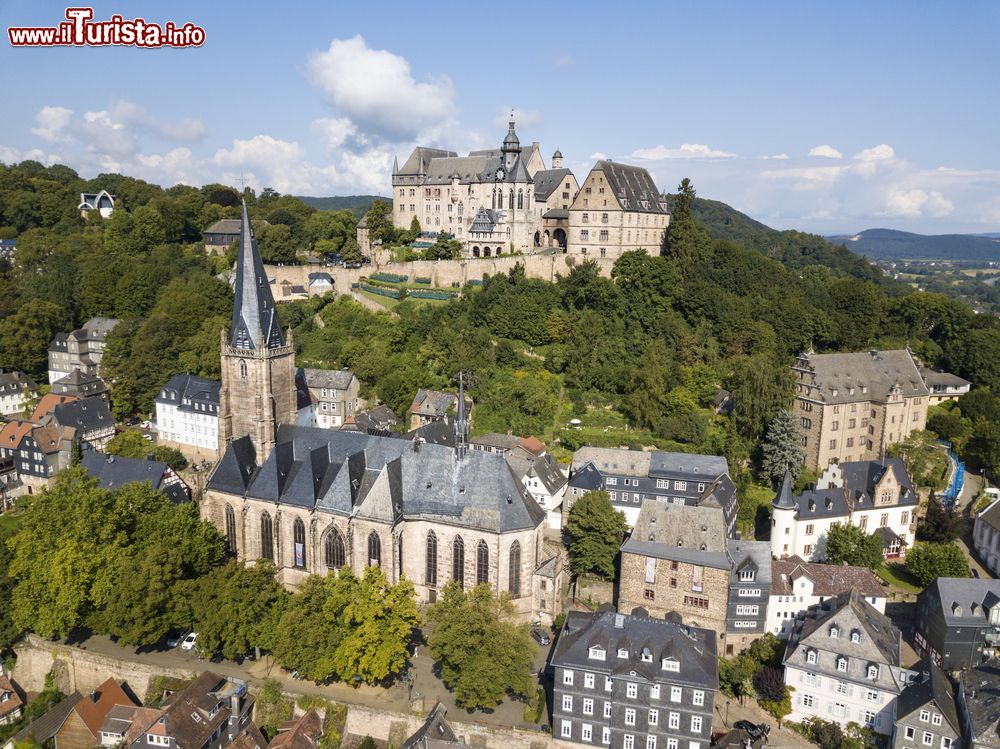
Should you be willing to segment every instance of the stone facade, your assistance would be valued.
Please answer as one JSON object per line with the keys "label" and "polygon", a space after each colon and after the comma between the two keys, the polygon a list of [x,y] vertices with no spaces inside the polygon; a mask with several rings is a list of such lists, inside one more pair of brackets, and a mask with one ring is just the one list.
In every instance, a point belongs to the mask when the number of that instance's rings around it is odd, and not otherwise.
{"label": "stone facade", "polygon": [[647,170],[602,159],[591,169],[569,211],[568,253],[588,258],[617,258],[627,251],[644,249],[651,255],[659,255],[664,244],[669,223],[666,201],[660,194]]}
{"label": "stone facade", "polygon": [[846,462],[877,459],[884,455],[889,446],[905,440],[911,433],[925,428],[930,392],[909,350],[874,351],[818,355],[810,352],[800,355],[792,369],[796,379],[795,413],[799,416],[806,456],[805,465],[808,470],[821,470],[832,462]]}

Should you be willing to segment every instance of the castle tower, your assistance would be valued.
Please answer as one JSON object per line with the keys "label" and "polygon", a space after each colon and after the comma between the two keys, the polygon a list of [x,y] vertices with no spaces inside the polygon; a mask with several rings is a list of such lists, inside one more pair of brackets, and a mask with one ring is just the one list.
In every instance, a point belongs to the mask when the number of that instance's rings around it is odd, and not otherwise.
{"label": "castle tower", "polygon": [[792,497],[793,482],[789,471],[786,470],[777,496],[772,504],[771,553],[775,558],[785,558],[795,553],[795,523],[797,511],[797,506]]}
{"label": "castle tower", "polygon": [[521,149],[519,139],[515,131],[515,124],[512,113],[508,132],[505,137],[501,148],[503,164],[508,174],[510,173],[521,154]]}
{"label": "castle tower", "polygon": [[558,148],[553,154],[551,160],[551,169],[559,169],[563,168],[563,156],[560,150]]}
{"label": "castle tower", "polygon": [[272,294],[254,236],[245,201],[242,207],[241,237],[236,273],[233,315],[229,336],[222,330],[221,353],[221,383],[219,417],[219,452],[221,457],[232,439],[249,435],[254,446],[258,465],[265,461],[275,444],[278,423],[295,424],[297,419],[294,350],[290,332],[287,342],[281,330]]}

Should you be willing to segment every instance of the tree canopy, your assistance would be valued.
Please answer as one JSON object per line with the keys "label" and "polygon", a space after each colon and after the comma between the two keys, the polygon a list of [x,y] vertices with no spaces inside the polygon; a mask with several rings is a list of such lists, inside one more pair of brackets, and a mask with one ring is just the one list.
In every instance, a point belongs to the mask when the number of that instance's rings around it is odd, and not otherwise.
{"label": "tree canopy", "polygon": [[845,564],[864,567],[873,570],[877,569],[883,562],[883,548],[881,538],[876,534],[868,534],[858,526],[844,523],[832,525],[827,533],[826,542],[826,561],[833,565]]}
{"label": "tree canopy", "polygon": [[615,562],[627,528],[624,514],[613,507],[606,491],[590,491],[576,499],[569,512],[566,529],[569,541],[569,556],[573,574],[592,573],[608,579],[615,578]]}

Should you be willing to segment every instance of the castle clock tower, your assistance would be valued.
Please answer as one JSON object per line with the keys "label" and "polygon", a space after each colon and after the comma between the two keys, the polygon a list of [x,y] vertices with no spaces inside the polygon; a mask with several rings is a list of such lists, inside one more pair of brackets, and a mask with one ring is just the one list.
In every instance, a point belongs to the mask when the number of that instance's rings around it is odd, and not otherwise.
{"label": "castle clock tower", "polygon": [[232,322],[228,336],[222,330],[221,353],[221,383],[219,417],[219,456],[223,455],[232,439],[249,436],[254,446],[258,465],[264,463],[276,443],[277,424],[295,424],[297,420],[294,349],[290,330],[287,341],[279,323],[272,294],[254,236],[245,201],[242,207],[242,223],[235,283],[235,293]]}

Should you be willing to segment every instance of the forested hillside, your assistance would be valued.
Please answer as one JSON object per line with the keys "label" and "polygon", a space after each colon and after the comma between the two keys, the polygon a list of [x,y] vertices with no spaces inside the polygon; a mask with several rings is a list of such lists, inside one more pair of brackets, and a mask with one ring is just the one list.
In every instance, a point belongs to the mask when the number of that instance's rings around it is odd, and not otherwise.
{"label": "forested hillside", "polygon": [[964,234],[924,235],[888,229],[868,229],[856,235],[829,237],[830,241],[844,244],[855,253],[876,259],[971,260],[1000,261],[1000,238],[992,236]]}
{"label": "forested hillside", "polygon": [[302,196],[298,198],[307,205],[318,210],[349,210],[358,218],[364,215],[375,200],[383,200],[391,202],[391,198],[387,198],[375,195],[352,195],[348,196],[316,197]]}

